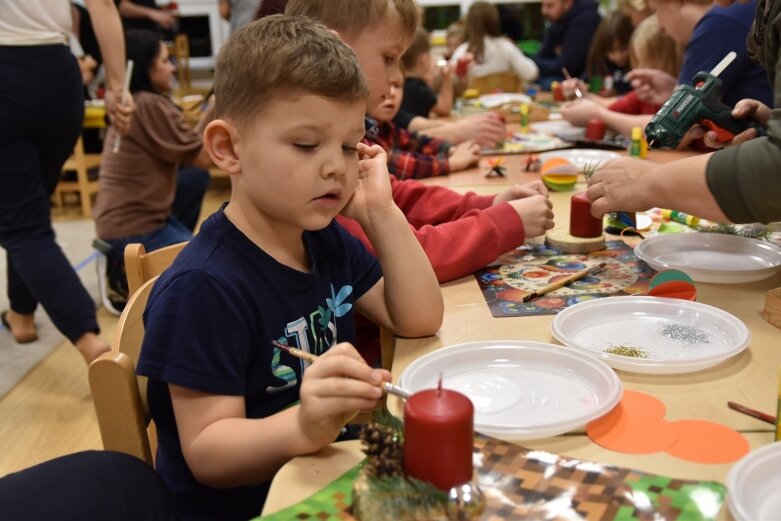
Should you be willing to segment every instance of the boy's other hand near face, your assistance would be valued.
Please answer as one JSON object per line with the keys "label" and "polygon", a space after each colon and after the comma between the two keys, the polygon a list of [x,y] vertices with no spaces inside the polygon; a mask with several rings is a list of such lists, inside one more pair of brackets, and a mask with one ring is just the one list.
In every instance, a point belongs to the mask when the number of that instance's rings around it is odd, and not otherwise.
{"label": "boy's other hand near face", "polygon": [[298,416],[300,432],[311,441],[311,452],[318,450],[336,439],[344,425],[352,419],[360,412],[374,408],[383,394],[380,384],[384,381],[391,382],[391,375],[387,370],[374,369],[367,364],[351,343],[344,342],[331,347],[304,371],[300,392],[300,407]]}
{"label": "boy's other hand near face", "polygon": [[371,222],[372,216],[390,208],[396,207],[392,197],[389,173],[387,166],[387,156],[384,150],[378,145],[369,146],[360,142],[357,146],[359,158],[359,169],[358,180],[355,192],[341,213],[345,216],[354,219],[364,226]]}
{"label": "boy's other hand near face", "polygon": [[478,163],[481,155],[480,146],[473,140],[469,140],[453,146],[449,150],[449,167],[451,172],[454,172],[466,169],[469,167]]}
{"label": "boy's other hand near face", "polygon": [[554,214],[552,210],[552,204],[547,195],[537,194],[525,198],[508,201],[518,214],[522,221],[526,238],[536,237],[542,235],[548,230],[554,228]]}

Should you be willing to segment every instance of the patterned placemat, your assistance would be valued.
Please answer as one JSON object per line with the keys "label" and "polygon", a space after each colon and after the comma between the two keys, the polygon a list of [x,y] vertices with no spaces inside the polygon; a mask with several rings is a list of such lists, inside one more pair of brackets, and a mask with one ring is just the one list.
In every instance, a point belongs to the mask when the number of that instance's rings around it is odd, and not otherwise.
{"label": "patterned placemat", "polygon": [[[621,240],[606,241],[606,249],[586,254],[566,254],[542,245],[518,249],[501,256],[493,265],[474,273],[493,316],[497,318],[520,316],[553,315],[567,307],[582,301],[611,296],[646,294],[650,280],[656,272],[635,256],[633,249]],[[522,297],[570,275],[574,272],[597,265],[606,261],[606,266],[599,272],[576,281],[564,287],[525,303]]]}
{"label": "patterned placemat", "polygon": [[[563,457],[547,452],[529,449],[496,439],[479,435],[475,439],[475,450],[482,464],[477,468],[477,479],[486,498],[486,509],[480,520],[532,519],[536,520],[559,519],[596,521],[657,519],[695,521],[715,519],[724,501],[726,489],[721,483],[674,479],[630,469]],[[262,518],[266,521],[311,520],[354,520],[349,511],[352,484],[361,469],[359,464],[304,501]]]}

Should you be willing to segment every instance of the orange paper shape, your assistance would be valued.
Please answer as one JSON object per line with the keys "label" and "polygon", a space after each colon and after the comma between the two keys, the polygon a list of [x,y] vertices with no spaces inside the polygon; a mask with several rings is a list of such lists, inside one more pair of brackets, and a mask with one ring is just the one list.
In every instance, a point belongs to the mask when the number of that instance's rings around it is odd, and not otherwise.
{"label": "orange paper shape", "polygon": [[543,163],[540,171],[542,175],[546,175],[553,176],[551,175],[577,176],[578,170],[576,166],[568,160],[561,157],[553,157]]}
{"label": "orange paper shape", "polygon": [[661,401],[647,394],[629,390],[624,390],[620,402],[611,412],[587,425],[586,433],[592,441],[603,447],[613,451],[634,454],[647,454],[663,451],[675,443],[677,433],[670,423],[663,419],[667,409]]}
{"label": "orange paper shape", "polygon": [[710,464],[721,464],[735,462],[750,452],[749,442],[738,432],[721,424],[700,420],[682,420],[670,423],[677,434],[677,438],[674,444],[664,450],[671,455],[691,462]]}

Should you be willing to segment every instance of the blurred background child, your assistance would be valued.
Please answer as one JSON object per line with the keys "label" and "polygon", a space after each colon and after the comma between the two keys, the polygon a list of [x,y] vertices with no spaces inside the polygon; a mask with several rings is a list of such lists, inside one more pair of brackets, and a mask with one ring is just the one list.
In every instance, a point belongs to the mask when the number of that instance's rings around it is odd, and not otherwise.
{"label": "blurred background child", "polygon": [[471,5],[466,16],[465,27],[465,42],[456,49],[450,60],[451,66],[457,68],[458,60],[469,52],[474,58],[467,73],[467,81],[472,78],[483,77],[499,73],[512,72],[523,82],[535,81],[539,74],[538,66],[520,51],[513,42],[502,36],[500,26],[500,16],[496,6],[484,1],[478,1]]}
{"label": "blurred background child", "polygon": [[388,154],[388,171],[399,179],[409,179],[431,177],[466,169],[478,163],[480,156],[480,146],[473,141],[465,141],[455,146],[443,140],[409,132],[396,126],[392,121],[400,108],[403,92],[400,86],[392,85],[390,94],[384,97],[383,101],[379,106],[367,109],[367,115],[378,121],[378,133],[372,137],[368,132],[366,139],[369,144],[379,144]]}
{"label": "blurred background child", "polygon": [[[662,105],[639,99],[636,91],[633,90],[606,106],[598,102],[604,99],[589,93],[585,98],[564,105],[559,109],[564,119],[577,126],[585,126],[589,119],[598,118],[605,122],[608,129],[619,134],[629,136],[634,125],[644,127]],[[682,57],[676,42],[660,28],[657,17],[653,15],[640,23],[634,31],[630,40],[630,62],[633,67],[658,70],[675,77],[680,69]],[[580,81],[582,91],[585,85]]]}
{"label": "blurred background child", "polygon": [[[430,34],[420,26],[416,31],[410,45],[401,58],[402,69],[405,75],[401,108],[416,116],[428,117],[432,113],[442,116],[448,116],[452,110],[453,102],[453,83],[450,66],[446,65],[442,67],[436,67],[432,60],[431,51]],[[435,83],[439,85],[436,92],[432,87]]]}
{"label": "blurred background child", "polygon": [[631,86],[624,76],[630,69],[629,43],[633,30],[631,19],[619,11],[612,11],[602,19],[594,36],[587,60],[586,75],[589,86],[589,91],[605,96],[623,95],[631,90]]}
{"label": "blurred background child", "polygon": [[617,0],[617,7],[621,12],[630,18],[633,27],[637,27],[640,23],[654,13],[653,9],[648,4],[647,0]]}

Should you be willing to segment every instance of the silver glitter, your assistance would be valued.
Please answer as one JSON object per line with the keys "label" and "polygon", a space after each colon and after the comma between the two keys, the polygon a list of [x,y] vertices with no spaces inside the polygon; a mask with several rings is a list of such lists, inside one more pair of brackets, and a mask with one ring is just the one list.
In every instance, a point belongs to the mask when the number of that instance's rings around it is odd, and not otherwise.
{"label": "silver glitter", "polygon": [[675,323],[664,326],[661,331],[661,335],[668,338],[681,341],[690,344],[697,344],[710,343],[710,339],[708,333],[698,328],[691,326]]}

